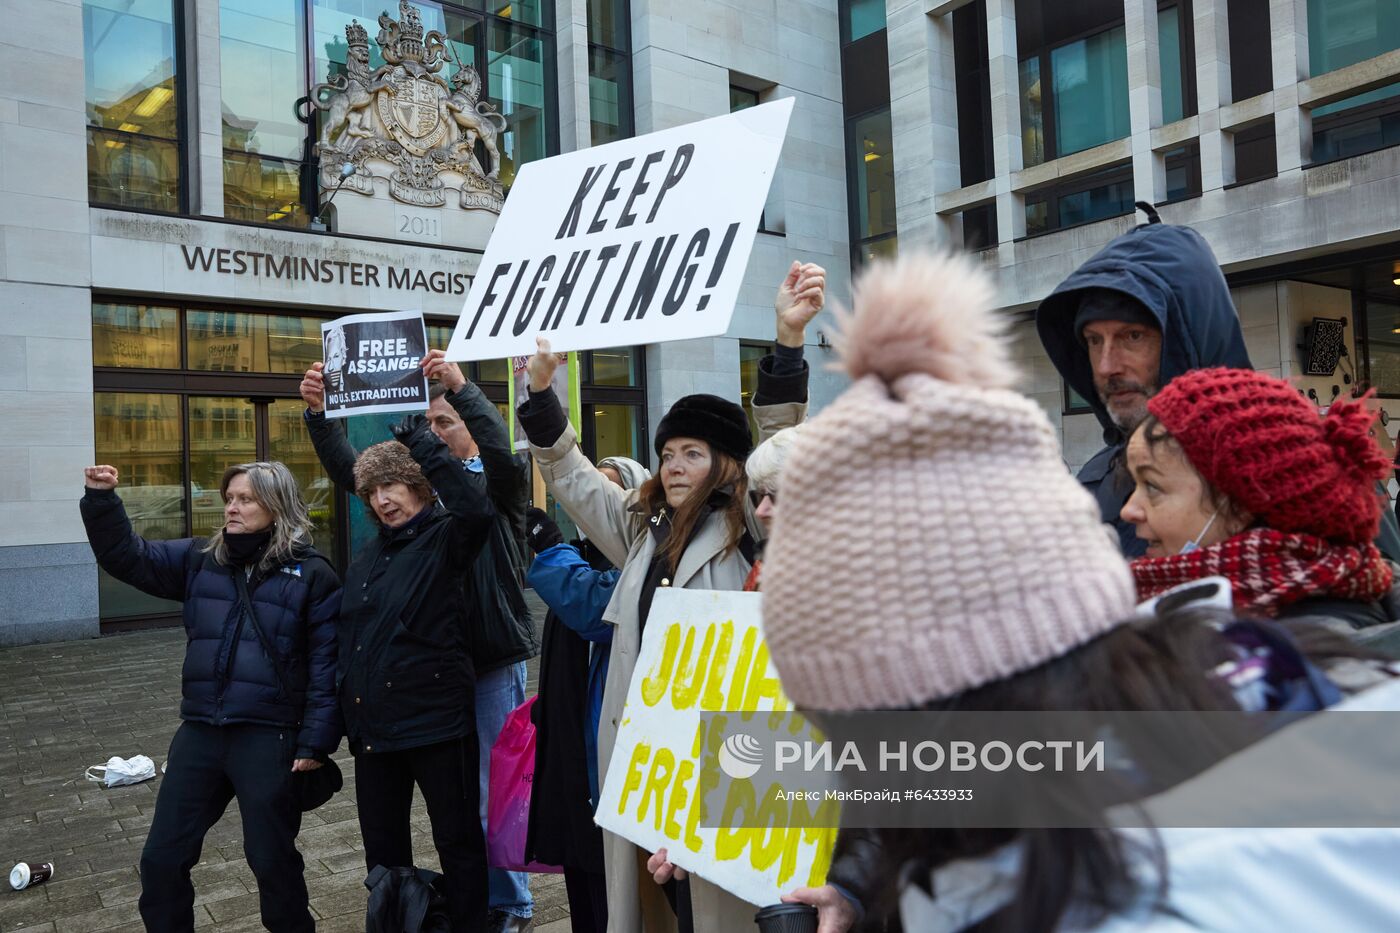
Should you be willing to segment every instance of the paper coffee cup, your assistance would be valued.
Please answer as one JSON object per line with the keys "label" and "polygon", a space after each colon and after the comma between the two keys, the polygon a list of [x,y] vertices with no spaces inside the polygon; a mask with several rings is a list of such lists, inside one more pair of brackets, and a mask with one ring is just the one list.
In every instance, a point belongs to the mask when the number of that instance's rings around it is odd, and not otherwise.
{"label": "paper coffee cup", "polygon": [[19,891],[31,886],[40,884],[52,878],[54,868],[52,863],[34,863],[20,862],[15,865],[10,874],[10,884],[14,890]]}

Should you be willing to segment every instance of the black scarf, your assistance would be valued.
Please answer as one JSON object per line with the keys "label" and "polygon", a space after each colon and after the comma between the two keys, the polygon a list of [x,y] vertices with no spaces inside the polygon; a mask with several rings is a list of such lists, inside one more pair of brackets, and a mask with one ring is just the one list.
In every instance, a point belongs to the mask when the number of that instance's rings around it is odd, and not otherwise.
{"label": "black scarf", "polygon": [[223,537],[224,544],[230,561],[234,566],[244,567],[256,562],[272,538],[272,530],[269,528],[260,532],[250,533],[232,533],[225,531]]}

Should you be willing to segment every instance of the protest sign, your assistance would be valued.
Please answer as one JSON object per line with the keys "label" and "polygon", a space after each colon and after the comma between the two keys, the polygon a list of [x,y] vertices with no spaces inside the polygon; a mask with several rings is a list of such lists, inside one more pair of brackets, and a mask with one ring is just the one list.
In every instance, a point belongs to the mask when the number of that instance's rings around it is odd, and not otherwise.
{"label": "protest sign", "polygon": [[[675,864],[758,906],[773,904],[793,888],[823,884],[837,833],[839,804],[783,801],[785,790],[776,780],[759,787],[733,765],[735,747],[741,750],[745,722],[781,720],[796,741],[817,740],[812,729],[783,694],[761,635],[760,594],[659,588],[650,612],[595,818],[599,825],[653,852],[664,846]],[[821,806],[833,811],[814,821],[809,814]]]}
{"label": "protest sign", "polygon": [[790,98],[735,113],[526,164],[519,172],[492,235],[447,350],[449,360],[478,360],[532,354],[538,334],[548,337],[556,350],[577,350],[722,335],[728,327],[793,106]]}
{"label": "protest sign", "polygon": [[425,411],[428,405],[428,380],[418,365],[427,352],[426,331],[421,311],[362,314],[344,317],[322,324],[326,416],[336,418],[362,414]]}

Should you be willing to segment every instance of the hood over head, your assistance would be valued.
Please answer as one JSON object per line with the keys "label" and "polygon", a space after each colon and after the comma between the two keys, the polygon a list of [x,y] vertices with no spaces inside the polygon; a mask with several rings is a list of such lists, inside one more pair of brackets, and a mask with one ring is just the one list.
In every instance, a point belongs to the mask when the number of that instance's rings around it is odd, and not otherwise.
{"label": "hood over head", "polygon": [[1141,303],[1155,319],[1163,335],[1159,388],[1187,370],[1209,367],[1252,369],[1235,309],[1223,274],[1207,241],[1192,228],[1161,223],[1155,212],[1140,203],[1151,219],[1113,240],[1060,284],[1036,309],[1037,330],[1048,357],[1067,383],[1089,403],[1103,426],[1106,443],[1115,444],[1124,440],[1095,389],[1087,351],[1074,325],[1086,290],[1103,289],[1120,292]]}
{"label": "hood over head", "polygon": [[620,456],[611,456],[601,460],[597,463],[598,468],[610,467],[618,471],[624,490],[630,490],[637,489],[651,478],[651,472],[635,460]]}

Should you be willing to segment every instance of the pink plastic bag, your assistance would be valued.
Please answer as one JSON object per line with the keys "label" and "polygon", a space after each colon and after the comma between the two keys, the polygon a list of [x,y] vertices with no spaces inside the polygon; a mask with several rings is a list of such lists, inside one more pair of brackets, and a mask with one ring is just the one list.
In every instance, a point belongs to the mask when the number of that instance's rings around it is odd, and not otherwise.
{"label": "pink plastic bag", "polygon": [[562,867],[524,861],[532,785],[535,767],[535,728],[531,719],[531,709],[537,697],[532,697],[509,714],[491,752],[487,820],[487,846],[488,862],[491,867],[515,871],[542,873],[562,873]]}

